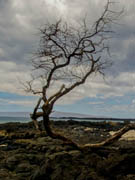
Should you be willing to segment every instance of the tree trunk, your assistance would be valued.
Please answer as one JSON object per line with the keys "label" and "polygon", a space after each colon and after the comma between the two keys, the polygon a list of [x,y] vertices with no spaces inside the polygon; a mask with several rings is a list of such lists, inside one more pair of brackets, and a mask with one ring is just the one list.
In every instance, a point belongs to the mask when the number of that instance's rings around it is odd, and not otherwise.
{"label": "tree trunk", "polygon": [[33,122],[36,129],[37,130],[41,131],[40,130],[39,125],[37,119],[32,119]]}
{"label": "tree trunk", "polygon": [[135,129],[135,124],[129,124],[125,126],[118,131],[113,135],[105,140],[99,143],[95,144],[90,144],[80,145],[74,142],[70,139],[60,134],[53,132],[50,126],[49,115],[44,115],[43,118],[43,124],[46,131],[48,135],[49,136],[54,139],[59,139],[63,141],[64,141],[64,143],[75,147],[76,148],[80,150],[84,150],[88,148],[99,148],[103,146],[106,146],[112,144],[116,141],[124,134],[128,131],[132,129]]}
{"label": "tree trunk", "polygon": [[48,114],[44,114],[46,115],[43,115],[43,125],[46,131],[46,132],[48,135],[49,136],[54,139],[58,139],[64,141],[65,144],[68,144],[73,146],[77,148],[78,149],[80,149],[80,146],[78,145],[70,139],[60,134],[53,132],[50,125],[49,115]]}
{"label": "tree trunk", "polygon": [[103,146],[107,146],[112,144],[117,141],[117,140],[121,138],[121,136],[130,130],[135,129],[135,124],[129,124],[125,126],[119,130],[114,134],[112,136],[101,142],[96,144],[86,144],[85,143],[84,148],[98,148]]}

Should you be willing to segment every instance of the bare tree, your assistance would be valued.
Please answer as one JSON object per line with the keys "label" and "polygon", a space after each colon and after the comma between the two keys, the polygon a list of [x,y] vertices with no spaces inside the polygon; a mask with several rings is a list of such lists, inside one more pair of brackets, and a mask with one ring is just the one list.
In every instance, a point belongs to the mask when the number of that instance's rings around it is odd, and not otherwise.
{"label": "bare tree", "polygon": [[[43,117],[43,121],[44,127],[48,135],[53,138],[57,138],[65,141],[77,147],[78,149],[82,147],[75,143],[71,140],[66,137],[56,133],[52,131],[50,126],[49,117],[57,100],[67,94],[75,88],[85,83],[88,77],[94,74],[99,73],[104,75],[104,70],[111,64],[107,57],[109,53],[108,39],[110,38],[110,34],[114,32],[112,29],[112,25],[117,22],[122,12],[117,12],[112,10],[112,4],[114,3],[108,0],[106,4],[103,12],[96,22],[92,26],[88,26],[85,19],[81,22],[79,26],[75,27],[66,23],[65,23],[60,20],[53,24],[46,24],[44,27],[40,28],[40,41],[39,48],[35,54],[34,52],[34,57],[32,63],[35,73],[31,81],[27,82],[26,89],[34,94],[38,94],[40,96],[38,101],[31,116],[37,129],[39,128],[37,121],[38,117]],[[86,145],[83,147],[96,147],[108,144],[119,136],[120,138],[121,131],[120,134],[112,137],[102,143],[95,145]],[[37,81],[41,83],[40,87],[38,83],[38,89],[35,88],[34,83],[36,84]],[[57,88],[56,92],[52,91]]]}

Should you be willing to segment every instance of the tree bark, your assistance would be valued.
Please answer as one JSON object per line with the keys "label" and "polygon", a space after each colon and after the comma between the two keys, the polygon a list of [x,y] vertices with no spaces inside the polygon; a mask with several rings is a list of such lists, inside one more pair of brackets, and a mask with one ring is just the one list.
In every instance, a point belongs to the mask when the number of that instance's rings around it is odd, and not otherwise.
{"label": "tree bark", "polygon": [[105,140],[99,143],[95,144],[86,144],[82,147],[85,148],[98,148],[103,146],[107,146],[112,144],[117,141],[117,140],[121,138],[121,136],[130,130],[135,129],[135,124],[129,124],[125,126],[119,130],[113,135]]}
{"label": "tree bark", "polygon": [[64,141],[64,143],[72,146],[82,151],[83,150],[87,149],[88,148],[99,148],[105,146],[107,146],[114,143],[116,141],[124,134],[130,130],[133,129],[135,129],[135,124],[129,124],[125,126],[118,131],[113,135],[107,139],[99,143],[95,144],[90,144],[80,145],[76,143],[70,139],[60,134],[53,132],[50,126],[49,115],[44,115],[43,118],[43,124],[46,131],[48,135],[49,136],[54,139],[58,139]]}
{"label": "tree bark", "polygon": [[48,135],[49,136],[54,139],[58,139],[64,141],[65,144],[71,145],[77,148],[78,149],[80,149],[80,146],[74,142],[70,139],[60,134],[53,132],[50,125],[49,116],[50,115],[46,114],[44,115],[43,116],[43,125],[46,131],[46,132]]}
{"label": "tree bark", "polygon": [[37,130],[41,131],[40,130],[39,125],[37,119],[32,119],[33,122],[36,129]]}

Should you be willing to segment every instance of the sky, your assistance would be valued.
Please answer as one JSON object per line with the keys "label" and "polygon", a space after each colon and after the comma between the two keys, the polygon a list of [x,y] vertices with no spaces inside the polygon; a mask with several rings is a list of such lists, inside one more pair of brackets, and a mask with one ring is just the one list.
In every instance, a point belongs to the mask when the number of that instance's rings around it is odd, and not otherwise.
{"label": "sky", "polygon": [[[0,0],[0,112],[31,112],[36,102],[38,97],[32,95],[27,93],[23,90],[21,81],[27,81],[30,77],[31,69],[30,58],[31,60],[31,55],[38,46],[39,38],[38,29],[47,22],[52,23],[61,18],[65,21],[75,24],[82,18],[86,16],[89,22],[93,23],[102,13],[106,0],[62,0]],[[119,21],[118,25],[114,25],[115,32],[114,37],[109,41],[110,47],[111,57],[110,57],[113,62],[113,66],[106,70],[105,78],[99,75],[89,78],[84,85],[80,86],[58,101],[54,108],[55,111],[71,112],[109,117],[130,118],[135,118],[135,25],[134,21],[135,17],[135,0],[119,0],[119,3],[115,3],[113,8],[117,10],[124,8],[124,13]]]}

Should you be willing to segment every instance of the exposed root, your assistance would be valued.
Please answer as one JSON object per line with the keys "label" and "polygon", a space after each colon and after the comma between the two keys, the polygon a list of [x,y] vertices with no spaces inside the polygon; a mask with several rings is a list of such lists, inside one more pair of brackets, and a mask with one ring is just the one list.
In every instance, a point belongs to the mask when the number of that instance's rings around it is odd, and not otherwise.
{"label": "exposed root", "polygon": [[113,135],[104,141],[101,142],[96,144],[86,144],[82,147],[85,148],[89,148],[87,147],[92,148],[96,148],[109,145],[112,144],[120,138],[121,138],[121,136],[127,132],[132,129],[135,129],[135,124],[129,124],[125,126],[119,130]]}
{"label": "exposed root", "polygon": [[36,129],[36,130],[40,131],[39,125],[37,119],[32,119],[34,125]]}
{"label": "exposed root", "polygon": [[[43,116],[43,123],[45,130],[48,135],[49,136],[54,139],[58,139],[63,141],[64,143],[65,144],[70,145],[81,151],[89,148],[91,149],[94,148],[92,149],[99,148],[105,146],[107,146],[114,143],[115,142],[120,138],[121,138],[121,136],[130,130],[135,129],[135,123],[129,124],[128,124],[119,130],[114,134],[110,137],[103,141],[99,143],[94,144],[90,144],[80,145],[76,143],[69,138],[66,137],[61,134],[53,132],[50,126],[49,116],[48,114]],[[39,128],[37,120],[33,119],[33,121],[35,125],[36,129],[40,130],[39,129]]]}
{"label": "exposed root", "polygon": [[125,126],[119,130],[113,135],[105,140],[99,143],[95,144],[90,144],[80,145],[76,143],[70,139],[66,137],[59,134],[57,134],[51,131],[51,135],[50,132],[48,135],[53,138],[55,139],[59,139],[63,141],[64,141],[64,143],[72,146],[80,150],[84,150],[90,148],[94,148],[92,149],[99,148],[105,146],[107,146],[114,143],[115,142],[120,138],[121,138],[121,136],[127,132],[132,129],[135,129],[135,124],[129,124]]}

